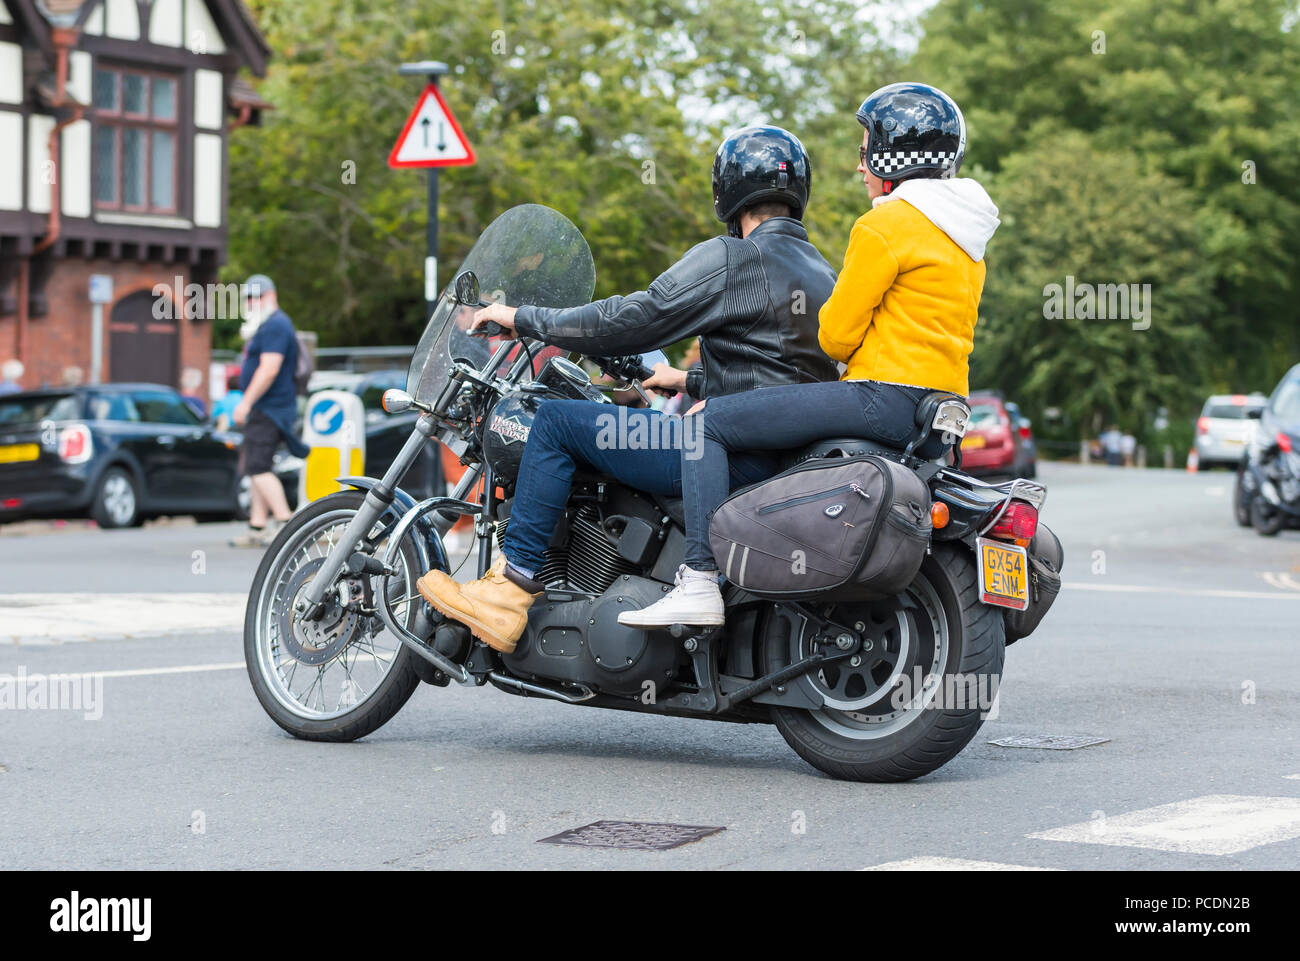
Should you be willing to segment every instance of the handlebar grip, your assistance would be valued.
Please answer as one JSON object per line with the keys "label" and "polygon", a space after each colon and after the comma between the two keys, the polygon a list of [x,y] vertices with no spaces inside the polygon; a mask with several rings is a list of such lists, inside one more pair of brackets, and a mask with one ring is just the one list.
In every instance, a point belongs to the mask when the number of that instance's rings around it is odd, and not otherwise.
{"label": "handlebar grip", "polygon": [[469,332],[471,336],[498,336],[505,333],[505,328],[497,322],[490,321],[478,328],[474,329]]}

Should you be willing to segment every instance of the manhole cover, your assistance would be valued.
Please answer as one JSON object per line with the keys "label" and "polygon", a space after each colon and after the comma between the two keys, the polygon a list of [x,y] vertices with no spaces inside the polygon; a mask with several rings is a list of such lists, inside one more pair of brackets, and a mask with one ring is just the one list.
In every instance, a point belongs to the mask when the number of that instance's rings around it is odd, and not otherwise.
{"label": "manhole cover", "polygon": [[1056,750],[1072,750],[1108,743],[1110,738],[1082,735],[1024,735],[1022,736],[1009,736],[989,741],[988,743],[1005,748],[1018,748]]}
{"label": "manhole cover", "polygon": [[602,820],[543,839],[537,843],[547,843],[640,850],[665,850],[678,847],[726,830],[720,827],[682,825],[667,823]]}

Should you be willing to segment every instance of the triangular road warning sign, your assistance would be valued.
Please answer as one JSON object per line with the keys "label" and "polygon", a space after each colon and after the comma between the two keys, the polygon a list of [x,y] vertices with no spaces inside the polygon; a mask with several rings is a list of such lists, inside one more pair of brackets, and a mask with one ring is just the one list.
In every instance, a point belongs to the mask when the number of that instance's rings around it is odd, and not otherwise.
{"label": "triangular road warning sign", "polygon": [[429,84],[424,90],[391,152],[388,161],[390,167],[433,167],[475,164],[476,158],[473,150],[435,85]]}

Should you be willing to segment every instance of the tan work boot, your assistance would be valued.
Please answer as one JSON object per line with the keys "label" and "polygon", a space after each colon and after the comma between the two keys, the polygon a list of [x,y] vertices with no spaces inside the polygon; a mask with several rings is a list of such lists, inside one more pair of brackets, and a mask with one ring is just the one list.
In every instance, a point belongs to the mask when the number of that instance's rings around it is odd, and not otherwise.
{"label": "tan work boot", "polygon": [[506,557],[501,553],[484,578],[462,585],[458,584],[444,572],[436,570],[428,572],[417,581],[417,588],[422,597],[448,618],[465,624],[472,634],[499,652],[512,653],[527,624],[528,611],[540,593],[531,593],[508,578],[504,572]]}

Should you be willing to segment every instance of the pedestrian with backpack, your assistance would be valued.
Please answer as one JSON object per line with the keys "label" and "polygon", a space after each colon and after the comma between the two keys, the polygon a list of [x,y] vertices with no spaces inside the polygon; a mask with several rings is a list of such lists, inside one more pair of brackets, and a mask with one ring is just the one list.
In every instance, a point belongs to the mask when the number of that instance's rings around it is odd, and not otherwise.
{"label": "pedestrian with backpack", "polygon": [[290,317],[279,307],[275,285],[266,275],[255,274],[244,284],[243,299],[245,321],[240,330],[248,338],[239,384],[244,394],[233,413],[234,423],[243,427],[242,472],[250,478],[251,498],[248,534],[231,541],[232,546],[262,547],[267,544],[274,530],[267,530],[269,517],[281,524],[292,516],[282,484],[273,471],[273,456],[283,442],[295,456],[304,457],[310,450],[293,432],[297,411],[297,378],[301,348]]}

